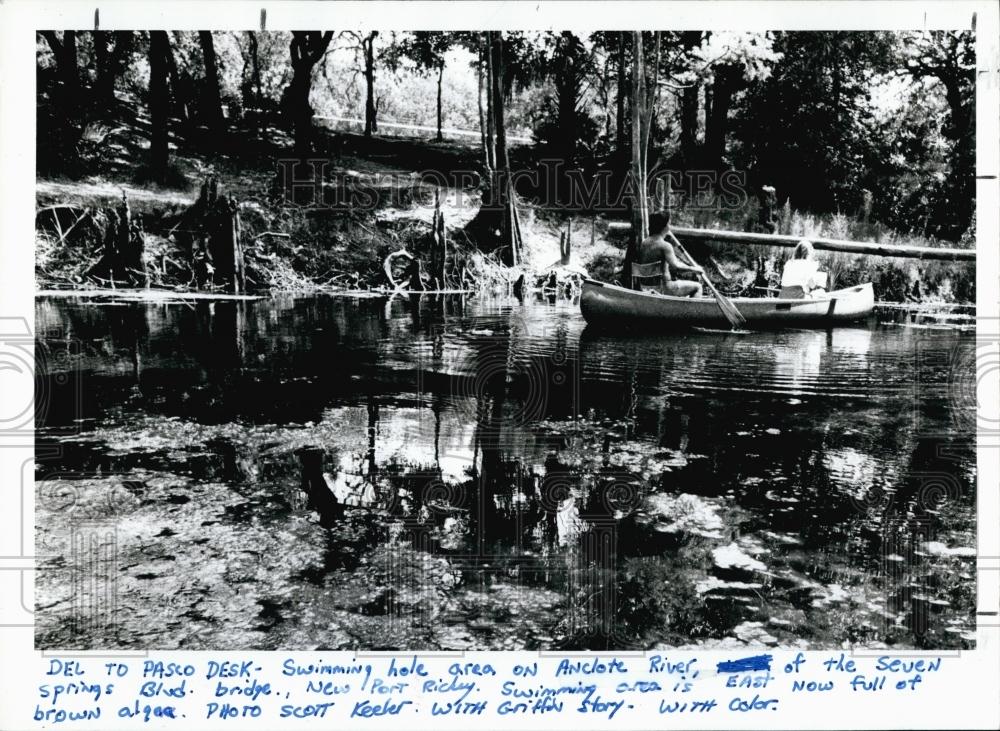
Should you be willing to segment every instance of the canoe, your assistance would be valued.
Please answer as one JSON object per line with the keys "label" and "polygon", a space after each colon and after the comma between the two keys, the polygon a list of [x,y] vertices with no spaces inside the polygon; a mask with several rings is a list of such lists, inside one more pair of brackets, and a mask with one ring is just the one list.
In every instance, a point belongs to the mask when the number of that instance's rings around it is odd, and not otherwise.
{"label": "canoe", "polygon": [[[695,326],[728,328],[729,324],[713,297],[691,298],[641,292],[588,279],[583,284],[580,305],[582,313],[588,324],[605,327],[681,328]],[[730,298],[745,318],[749,328],[811,327],[824,328],[865,318],[871,313],[874,305],[874,295],[871,282],[830,292],[822,297],[813,299],[749,298]]]}

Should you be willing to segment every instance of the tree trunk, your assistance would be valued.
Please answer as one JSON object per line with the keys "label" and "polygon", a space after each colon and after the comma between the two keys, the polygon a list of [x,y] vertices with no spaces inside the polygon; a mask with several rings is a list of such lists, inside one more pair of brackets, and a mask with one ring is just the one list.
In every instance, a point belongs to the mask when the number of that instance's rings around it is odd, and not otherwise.
{"label": "tree trunk", "polygon": [[632,31],[633,47],[631,97],[631,116],[632,120],[631,157],[630,171],[632,195],[630,201],[632,232],[626,251],[622,282],[631,287],[631,264],[635,261],[639,243],[648,236],[648,215],[646,194],[645,135],[643,122],[646,118],[646,98],[645,65],[642,31]]}
{"label": "tree trunk", "polygon": [[498,170],[509,171],[509,163],[507,153],[504,114],[503,89],[503,39],[502,32],[491,32],[490,52],[491,58],[491,79],[492,85],[491,96],[494,126],[496,166]]}
{"label": "tree trunk", "polygon": [[114,102],[114,80],[111,75],[109,45],[109,33],[105,31],[95,30],[93,34],[93,40],[96,72],[95,89],[96,102],[102,107],[109,108]]}
{"label": "tree trunk", "polygon": [[710,108],[707,104],[706,129],[706,140],[705,144],[708,167],[713,170],[723,170],[726,150],[726,142],[728,131],[728,116],[733,96],[740,86],[742,78],[742,72],[738,66],[722,66],[717,69],[712,88]]}
{"label": "tree trunk", "polygon": [[364,137],[370,137],[377,132],[377,109],[374,96],[375,70],[375,63],[373,47],[373,41],[377,35],[377,31],[373,31],[361,41],[364,59],[364,73],[366,84],[366,100]]}
{"label": "tree trunk", "polygon": [[492,168],[489,154],[489,150],[487,140],[487,129],[483,103],[483,64],[482,51],[477,66],[477,99],[479,118],[484,165],[488,174]]}
{"label": "tree trunk", "polygon": [[448,288],[447,275],[447,239],[444,218],[440,205],[440,191],[435,191],[435,208],[432,219],[431,258],[431,276],[436,281],[435,288],[443,290]]}
{"label": "tree trunk", "polygon": [[[693,166],[696,154],[696,137],[698,122],[698,102],[699,86],[696,82],[682,91],[681,109],[680,150],[684,165],[689,169]],[[682,45],[686,52],[698,46],[701,39],[701,31],[685,31],[682,35]]]}
{"label": "tree trunk", "polygon": [[262,112],[262,103],[263,99],[261,74],[260,70],[259,47],[255,31],[248,31],[249,50],[251,65],[251,75],[250,84],[253,91],[252,108],[251,118],[253,122],[255,129],[259,129]]}
{"label": "tree trunk", "polygon": [[[950,113],[941,133],[953,143],[953,154],[950,167],[951,186],[954,192],[952,196],[956,233],[960,234],[968,229],[972,221],[975,208],[975,91],[974,80],[963,79],[963,75],[970,73],[960,67],[956,59],[946,73],[940,74],[939,78],[944,86]],[[963,93],[963,86],[973,88],[967,93]]]}
{"label": "tree trunk", "polygon": [[312,146],[312,122],[313,112],[309,100],[311,85],[311,65],[294,68],[293,76],[288,89],[288,100],[290,113],[294,130],[294,148],[297,155],[301,158],[306,158],[311,154]]}
{"label": "tree trunk", "polygon": [[174,55],[169,43],[169,36],[166,37],[166,60],[176,117],[186,124],[190,121],[189,108],[186,94],[182,84]]}
{"label": "tree trunk", "polygon": [[76,32],[67,30],[63,35],[64,55],[64,63],[60,64],[61,71],[67,91],[67,98],[74,103],[78,102],[80,97],[80,84],[76,36]]}
{"label": "tree trunk", "polygon": [[739,87],[742,71],[736,66],[721,66],[716,69],[711,89],[706,89],[705,102],[705,162],[708,169],[721,170],[724,165],[728,127],[728,116],[733,96]]}
{"label": "tree trunk", "polygon": [[[833,239],[809,238],[816,251],[834,251],[871,256],[914,258],[928,260],[955,261],[976,261],[976,249],[963,249],[884,244]],[[680,228],[672,227],[672,232],[681,240],[704,244],[711,243],[729,245],[742,245],[758,247],[773,247],[794,248],[801,240],[801,236],[777,235],[727,230],[713,230],[697,228]]]}
{"label": "tree trunk", "polygon": [[216,231],[212,238],[212,244],[214,244],[213,259],[215,263],[214,280],[216,285],[231,293],[239,293],[245,289],[244,262],[241,237],[242,231],[238,202],[231,196],[222,196],[218,199],[217,210]]}
{"label": "tree trunk", "polygon": [[217,60],[212,31],[199,31],[199,40],[204,59],[206,79],[206,98],[207,112],[206,119],[211,130],[218,132],[224,128],[225,122],[222,109]]}
{"label": "tree trunk", "polygon": [[150,78],[149,87],[150,137],[150,167],[153,179],[165,184],[168,165],[169,152],[168,143],[168,101],[167,78],[167,57],[170,52],[166,31],[150,31],[149,56]]}
{"label": "tree trunk", "polygon": [[126,55],[131,50],[133,34],[127,31],[117,31],[112,34],[98,30],[93,33],[96,73],[95,94],[97,103],[103,111],[108,112],[113,110],[116,102],[115,91],[115,85],[118,77],[123,70]]}
{"label": "tree trunk", "polygon": [[510,166],[506,142],[503,96],[504,78],[503,43],[503,31],[489,32],[492,75],[492,88],[491,92],[496,140],[496,165],[492,189],[493,202],[501,209],[500,245],[503,251],[502,260],[509,266],[517,266],[520,261],[520,238],[510,174]]}
{"label": "tree trunk", "polygon": [[439,143],[443,141],[442,119],[443,119],[442,110],[442,90],[443,74],[445,66],[444,62],[442,61],[439,66],[438,70],[437,87],[437,134],[436,139]]}
{"label": "tree trunk", "polygon": [[493,55],[491,47],[490,32],[486,32],[487,37],[485,53],[487,64],[487,163],[488,171],[495,171],[497,166],[495,129],[495,118],[493,93],[495,72],[493,62]]}
{"label": "tree trunk", "polygon": [[628,94],[625,54],[626,32],[619,32],[618,37],[618,63],[616,125],[617,141],[616,150],[623,162],[626,158],[626,152],[628,144],[628,134],[626,128],[626,101]]}
{"label": "tree trunk", "polygon": [[557,119],[560,131],[557,155],[570,166],[575,156],[577,136],[576,112],[580,88],[573,58],[571,56],[573,49],[570,45],[574,36],[565,30],[561,36],[560,51],[556,65],[554,77],[556,92]]}
{"label": "tree trunk", "polygon": [[293,37],[289,47],[293,71],[293,77],[286,90],[284,100],[285,110],[294,129],[294,147],[296,155],[303,159],[308,157],[312,150],[312,122],[313,112],[309,100],[312,71],[317,61],[324,55],[333,35],[331,30],[321,33],[317,31],[293,31]]}
{"label": "tree trunk", "polygon": [[601,102],[604,115],[604,136],[608,143],[613,139],[612,134],[612,124],[613,116],[611,106],[611,98],[610,94],[611,84],[611,63],[608,59],[604,65],[602,77]]}
{"label": "tree trunk", "polygon": [[51,49],[56,60],[57,70],[61,85],[62,99],[68,118],[73,119],[80,119],[79,108],[80,86],[77,52],[76,31],[64,30],[61,41],[54,31],[40,31]]}
{"label": "tree trunk", "polygon": [[710,124],[710,120],[712,116],[712,101],[713,89],[710,84],[703,85],[703,116],[705,140],[704,139],[706,146],[708,142],[708,129]]}

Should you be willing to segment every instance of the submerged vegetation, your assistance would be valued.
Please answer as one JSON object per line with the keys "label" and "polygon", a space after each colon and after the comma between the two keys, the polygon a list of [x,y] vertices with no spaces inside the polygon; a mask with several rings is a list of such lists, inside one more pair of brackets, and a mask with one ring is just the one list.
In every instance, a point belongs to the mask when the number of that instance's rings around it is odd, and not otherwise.
{"label": "submerged vegetation", "polygon": [[[38,647],[306,649],[649,649],[659,647],[968,648],[975,642],[975,461],[964,387],[956,387],[954,370],[974,354],[974,340],[961,333],[890,327],[764,333],[721,341],[717,335],[621,338],[587,334],[569,302],[529,301],[515,309],[496,299],[427,295],[383,299],[286,295],[253,301],[195,301],[183,307],[136,302],[99,307],[61,298],[38,300],[39,351],[46,366],[40,382],[52,403],[39,422],[36,504],[39,602],[36,635]],[[88,582],[114,582],[120,606],[112,621],[79,621],[70,538],[94,527],[96,541],[110,520],[118,525],[115,563],[88,565]],[[561,375],[580,389],[532,389]],[[87,394],[78,412],[66,393]]]}

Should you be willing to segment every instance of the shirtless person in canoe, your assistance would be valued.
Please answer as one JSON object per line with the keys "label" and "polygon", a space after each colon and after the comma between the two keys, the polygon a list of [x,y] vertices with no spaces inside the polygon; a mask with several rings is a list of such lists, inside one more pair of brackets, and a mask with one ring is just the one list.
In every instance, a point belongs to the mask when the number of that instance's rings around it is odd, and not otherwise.
{"label": "shirtless person in canoe", "polygon": [[670,272],[699,274],[703,272],[702,267],[686,265],[679,260],[672,244],[668,242],[666,237],[670,234],[669,214],[656,213],[649,216],[649,225],[650,235],[640,243],[637,253],[637,263],[646,264],[664,262],[664,284],[660,292],[667,295],[687,297],[700,297],[702,293],[702,283],[694,281],[673,279]]}

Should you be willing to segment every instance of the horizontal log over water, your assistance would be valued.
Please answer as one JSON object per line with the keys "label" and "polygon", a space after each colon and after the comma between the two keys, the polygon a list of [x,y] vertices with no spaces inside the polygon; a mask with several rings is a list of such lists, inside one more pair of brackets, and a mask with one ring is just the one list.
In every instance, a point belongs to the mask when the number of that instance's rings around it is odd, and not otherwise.
{"label": "horizontal log over water", "polygon": [[[958,261],[976,261],[976,249],[961,249],[878,244],[877,243],[817,238],[807,238],[816,250],[834,251],[879,256]],[[712,230],[676,227],[671,229],[681,240],[788,247],[793,247],[805,237],[719,230]]]}
{"label": "horizontal log over water", "polygon": [[[766,246],[793,247],[804,238],[808,238],[813,245],[814,249],[888,257],[915,258],[929,260],[976,261],[976,249],[963,249],[894,245],[833,239],[815,238],[721,230],[673,227],[672,232],[682,240],[693,241]],[[609,228],[622,230],[631,228],[631,223],[620,221],[613,221],[608,224]]]}

